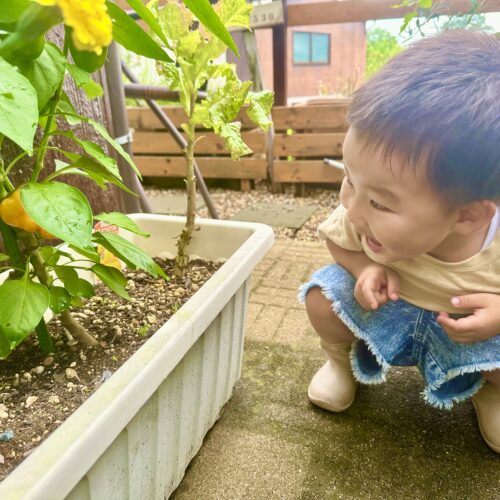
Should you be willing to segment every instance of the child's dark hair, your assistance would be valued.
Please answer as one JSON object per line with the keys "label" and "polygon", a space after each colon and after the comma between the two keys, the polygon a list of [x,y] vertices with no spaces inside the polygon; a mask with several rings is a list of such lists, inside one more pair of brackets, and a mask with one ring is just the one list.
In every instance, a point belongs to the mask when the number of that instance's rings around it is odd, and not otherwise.
{"label": "child's dark hair", "polygon": [[370,80],[354,93],[348,117],[349,124],[357,130],[369,145],[380,146],[389,163],[394,153],[408,165],[426,165],[426,175],[431,183],[450,205],[458,205],[481,199],[500,200],[500,41],[495,36],[477,32],[454,30],[421,40],[396,56]]}

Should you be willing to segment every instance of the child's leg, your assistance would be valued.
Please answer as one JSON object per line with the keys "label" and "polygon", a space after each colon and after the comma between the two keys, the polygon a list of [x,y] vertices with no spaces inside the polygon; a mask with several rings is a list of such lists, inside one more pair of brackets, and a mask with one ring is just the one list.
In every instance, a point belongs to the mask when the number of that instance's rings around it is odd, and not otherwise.
{"label": "child's leg", "polygon": [[323,340],[329,343],[351,343],[356,339],[351,332],[337,317],[332,308],[332,302],[325,297],[319,287],[315,287],[308,292],[305,299],[306,310],[310,321],[314,329]]}
{"label": "child's leg", "polygon": [[500,454],[500,370],[483,372],[483,376],[488,380],[483,386],[473,397],[473,401],[478,419],[480,430],[484,440],[493,451]]}
{"label": "child's leg", "polygon": [[353,403],[356,392],[357,385],[352,373],[350,361],[350,355],[351,345],[355,338],[348,328],[338,319],[332,309],[332,302],[325,298],[320,288],[314,287],[306,294],[305,301],[307,313],[313,327],[321,338],[320,345],[327,356],[328,360],[312,379],[308,392],[308,396],[312,403],[327,410],[337,412],[345,410]]}
{"label": "child's leg", "polygon": [[500,389],[500,370],[493,370],[495,371],[491,371],[483,372],[483,374],[484,378]]}

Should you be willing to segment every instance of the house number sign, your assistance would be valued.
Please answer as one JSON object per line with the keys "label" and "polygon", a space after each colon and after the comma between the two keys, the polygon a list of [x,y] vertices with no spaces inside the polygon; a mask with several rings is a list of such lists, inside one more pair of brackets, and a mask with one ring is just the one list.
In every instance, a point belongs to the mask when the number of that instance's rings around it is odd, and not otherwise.
{"label": "house number sign", "polygon": [[284,23],[283,6],[282,1],[271,1],[273,2],[262,4],[255,4],[250,16],[250,24],[251,28],[260,28],[269,27],[275,25]]}

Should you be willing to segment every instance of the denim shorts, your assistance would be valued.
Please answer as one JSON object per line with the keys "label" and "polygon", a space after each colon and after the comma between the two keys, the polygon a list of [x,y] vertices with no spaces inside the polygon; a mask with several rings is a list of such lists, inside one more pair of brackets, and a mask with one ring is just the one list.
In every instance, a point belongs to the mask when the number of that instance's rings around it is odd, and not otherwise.
{"label": "denim shorts", "polygon": [[435,407],[450,409],[454,402],[460,402],[472,396],[481,386],[483,382],[481,371],[495,370],[500,368],[500,335],[472,344],[460,344],[451,340],[436,321],[437,313],[413,305],[403,300],[391,301],[375,311],[364,311],[354,298],[355,278],[340,265],[334,264],[323,267],[315,272],[309,281],[300,287],[299,301],[303,303],[309,290],[314,287],[320,287],[325,297],[332,302],[332,308],[339,318],[353,333],[357,338],[351,352],[351,362],[354,375],[359,382],[370,384],[385,382],[385,375],[390,366],[417,366],[422,374],[425,382],[425,388],[422,394],[427,402]]}

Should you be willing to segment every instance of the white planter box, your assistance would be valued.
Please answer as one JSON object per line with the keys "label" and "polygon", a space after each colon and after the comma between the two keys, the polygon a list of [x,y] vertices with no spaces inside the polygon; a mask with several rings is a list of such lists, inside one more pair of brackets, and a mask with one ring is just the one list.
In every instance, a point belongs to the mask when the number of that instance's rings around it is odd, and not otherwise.
{"label": "white planter box", "polygon": [[[232,389],[240,374],[249,275],[273,243],[272,228],[261,224],[197,219],[200,230],[195,233],[190,252],[208,259],[228,259],[204,286],[178,311],[100,388],[41,445],[0,484],[1,500],[90,499],[96,500],[129,499],[146,500],[167,498],[180,482],[189,463],[201,446],[203,437],[219,417],[221,409],[231,396]],[[166,251],[175,253],[175,239],[183,225],[183,217],[139,214],[132,216],[144,230],[152,234],[148,240],[137,237],[137,243],[152,256]]]}

